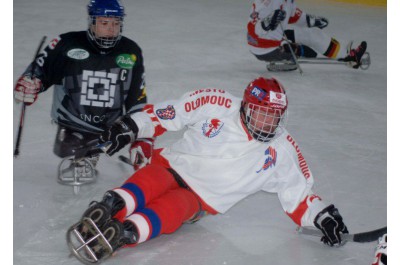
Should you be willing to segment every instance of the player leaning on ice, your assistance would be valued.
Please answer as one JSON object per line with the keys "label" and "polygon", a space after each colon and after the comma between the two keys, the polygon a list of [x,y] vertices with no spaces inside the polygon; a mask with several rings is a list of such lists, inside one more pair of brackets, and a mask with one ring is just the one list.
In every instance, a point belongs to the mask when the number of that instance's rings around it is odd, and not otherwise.
{"label": "player leaning on ice", "polygon": [[[367,44],[364,40],[355,50],[352,46],[352,41],[346,43],[340,42],[334,38],[326,34],[322,29],[328,26],[328,19],[318,16],[307,14],[298,8],[294,0],[255,0],[252,5],[251,12],[247,26],[247,40],[250,51],[257,59],[264,61],[269,62],[268,70],[295,70],[296,66],[293,62],[293,54],[298,58],[312,58],[319,57],[332,58],[323,62],[339,63],[340,61],[355,69],[360,67],[364,69],[369,66],[369,54],[365,53],[367,48]],[[276,69],[272,66],[279,62],[286,62],[282,68]],[[367,58],[366,65],[362,66],[362,60],[364,53]],[[322,61],[314,61],[314,63],[322,63]]]}
{"label": "player leaning on ice", "polygon": [[[283,209],[297,225],[316,227],[320,229],[324,235],[321,240],[326,244],[332,246],[341,246],[341,234],[348,231],[336,207],[323,201],[312,190],[314,179],[296,140],[285,130],[288,102],[284,88],[275,78],[267,79],[261,77],[252,81],[245,90],[243,98],[238,98],[223,90],[215,88],[207,88],[187,93],[177,100],[170,100],[156,104],[147,104],[143,111],[125,116],[102,134],[100,142],[111,142],[107,152],[110,156],[123,147],[139,138],[148,138],[160,136],[167,131],[185,130],[184,136],[169,147],[154,150],[150,164],[137,171],[122,185],[106,192],[102,201],[92,203],[84,213],[80,222],[70,228],[68,232],[68,241],[70,249],[81,261],[90,262],[105,259],[113,252],[125,246],[131,247],[163,234],[173,233],[184,223],[193,223],[208,214],[224,213],[241,200],[261,190],[277,194]],[[97,235],[96,239],[91,241],[92,237]]]}

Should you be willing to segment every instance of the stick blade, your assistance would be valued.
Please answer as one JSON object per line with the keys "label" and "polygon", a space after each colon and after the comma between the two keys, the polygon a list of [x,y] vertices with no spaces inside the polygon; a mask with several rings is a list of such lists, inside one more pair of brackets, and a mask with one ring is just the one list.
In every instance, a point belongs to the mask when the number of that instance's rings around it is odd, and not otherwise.
{"label": "stick blade", "polygon": [[13,156],[15,157],[13,158],[17,158],[18,157],[20,153],[18,149],[15,149],[14,152]]}
{"label": "stick blade", "polygon": [[[352,242],[365,243],[376,241],[382,236],[387,233],[387,227],[383,227],[378,229],[370,231],[352,234],[343,234],[341,235],[342,239],[348,241]],[[323,236],[322,232],[319,230],[314,228],[304,227],[297,227],[296,231],[300,234],[307,235],[320,237]]]}
{"label": "stick blade", "polygon": [[380,237],[387,233],[387,227],[384,227],[382,228],[367,232],[354,234],[353,239],[354,242],[360,242],[360,243],[377,241],[379,238]]}

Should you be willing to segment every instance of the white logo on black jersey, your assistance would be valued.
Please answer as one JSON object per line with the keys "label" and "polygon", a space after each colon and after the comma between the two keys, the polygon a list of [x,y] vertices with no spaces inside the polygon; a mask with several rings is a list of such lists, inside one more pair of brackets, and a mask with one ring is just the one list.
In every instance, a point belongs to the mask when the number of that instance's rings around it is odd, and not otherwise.
{"label": "white logo on black jersey", "polygon": [[73,59],[82,60],[87,59],[89,56],[89,52],[85,50],[76,48],[78,49],[73,49],[68,51],[67,56]]}
{"label": "white logo on black jersey", "polygon": [[113,73],[109,73],[96,71],[83,70],[82,79],[81,105],[89,106],[102,107],[112,107],[114,103],[114,98],[116,90],[117,74]]}

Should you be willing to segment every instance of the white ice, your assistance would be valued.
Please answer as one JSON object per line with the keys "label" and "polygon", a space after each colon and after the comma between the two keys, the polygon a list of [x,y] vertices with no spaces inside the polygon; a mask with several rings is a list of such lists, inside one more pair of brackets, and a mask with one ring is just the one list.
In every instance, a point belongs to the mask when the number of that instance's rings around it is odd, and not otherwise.
{"label": "white ice", "polygon": [[[304,75],[294,72],[270,73],[266,71],[265,65],[249,53],[246,44],[246,26],[251,1],[229,0],[206,0],[196,1],[174,0],[152,1],[124,1],[127,15],[123,34],[133,39],[142,47],[145,58],[148,97],[150,102],[158,102],[166,98],[179,97],[183,92],[204,87],[215,87],[229,90],[239,97],[250,80],[261,75],[274,76],[287,88],[290,110],[288,129],[297,140],[316,180],[315,191],[327,202],[334,203],[339,209],[350,231],[354,233],[374,229],[387,225],[387,39],[386,8],[311,0],[298,1],[299,6],[310,13],[329,17],[330,25],[324,31],[342,41],[354,40],[356,44],[363,40],[367,41],[373,64],[367,71],[353,70],[341,65],[303,65]],[[376,243],[348,243],[340,248],[326,247],[315,238],[296,235],[296,226],[282,210],[276,195],[260,192],[243,200],[224,215],[207,217],[194,225],[184,225],[174,234],[164,235],[131,249],[124,249],[103,264],[167,265],[200,264],[242,265],[247,264],[307,264],[344,265],[371,264]],[[98,166],[100,173],[97,183],[82,187],[78,195],[74,195],[72,187],[59,185],[56,180],[59,159],[51,152],[57,127],[50,120],[52,88],[41,94],[37,103],[27,108],[20,157],[13,160],[13,264],[80,264],[75,258],[70,257],[65,238],[66,229],[77,221],[92,200],[100,200],[106,190],[120,185],[132,173],[132,169],[113,158],[102,157]],[[49,40],[61,33],[86,29],[86,0],[14,0],[13,37],[13,80],[17,79],[30,61],[41,37],[46,34]],[[13,104],[14,143],[20,115],[20,104]],[[169,134],[158,141],[159,146],[168,144],[180,135]]]}

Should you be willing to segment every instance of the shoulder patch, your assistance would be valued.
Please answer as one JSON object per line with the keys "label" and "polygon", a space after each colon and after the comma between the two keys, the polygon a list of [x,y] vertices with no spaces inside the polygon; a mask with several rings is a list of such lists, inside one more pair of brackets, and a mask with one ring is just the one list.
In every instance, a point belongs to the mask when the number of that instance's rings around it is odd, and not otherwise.
{"label": "shoulder patch", "polygon": [[265,154],[266,158],[263,165],[260,170],[256,171],[256,173],[261,173],[259,172],[264,171],[274,166],[275,166],[277,159],[277,152],[274,148],[270,146],[271,147],[267,147],[269,148],[265,150]]}
{"label": "shoulder patch", "polygon": [[50,42],[48,46],[50,50],[53,50],[61,39],[61,37],[59,36],[55,38],[51,41]]}
{"label": "shoulder patch", "polygon": [[174,107],[172,105],[168,105],[166,108],[162,109],[158,109],[156,110],[156,114],[160,119],[165,120],[171,120],[175,118],[176,114]]}

